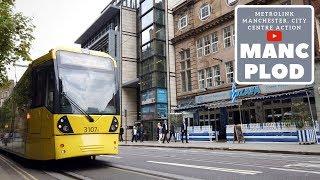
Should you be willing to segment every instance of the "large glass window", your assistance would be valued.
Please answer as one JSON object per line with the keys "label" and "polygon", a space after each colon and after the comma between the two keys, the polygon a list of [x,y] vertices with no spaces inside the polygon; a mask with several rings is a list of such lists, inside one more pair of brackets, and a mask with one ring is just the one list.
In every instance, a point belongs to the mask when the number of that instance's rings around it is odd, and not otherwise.
{"label": "large glass window", "polygon": [[164,58],[156,57],[152,57],[148,59],[147,59],[142,62],[141,63],[141,71],[140,75],[143,75],[149,73],[153,71],[162,71],[162,72],[166,71],[166,62]]}
{"label": "large glass window", "polygon": [[222,85],[221,84],[220,69],[219,65],[217,65],[213,67],[213,75],[214,81],[213,85],[216,86]]}
{"label": "large glass window", "polygon": [[149,43],[148,43],[142,47],[142,59],[144,59],[148,58],[153,55],[158,55],[165,56],[165,42],[159,41],[153,41]]}
{"label": "large glass window", "polygon": [[206,83],[207,87],[212,87],[213,83],[212,85],[212,68],[207,68],[206,71]]}
{"label": "large glass window", "polygon": [[165,88],[166,88],[166,73],[159,72],[155,72],[153,73],[147,74],[141,77],[141,81],[140,86],[142,91],[148,89],[156,87]]}
{"label": "large glass window", "polygon": [[212,33],[211,37],[211,41],[212,51],[213,53],[218,52],[218,36],[217,32],[213,32],[215,33]]}
{"label": "large glass window", "polygon": [[233,74],[233,63],[234,62],[230,61],[225,63],[226,69],[226,73],[227,83],[232,83],[234,81]]}
{"label": "large glass window", "polygon": [[199,11],[200,15],[200,19],[203,20],[204,20],[209,17],[211,12],[211,8],[209,4],[207,4],[205,5],[200,8],[200,13]]}
{"label": "large glass window", "polygon": [[141,5],[140,10],[141,8],[141,15],[145,13],[153,7],[153,0],[146,0],[142,2]]}
{"label": "large glass window", "polygon": [[72,114],[84,111],[90,114],[115,114],[119,111],[118,86],[117,88],[116,74],[111,60],[107,58],[69,52],[59,51],[58,56],[59,89],[60,95],[60,109],[61,113],[70,113]]}
{"label": "large glass window", "polygon": [[202,70],[198,71],[199,86],[199,89],[204,89],[206,87],[205,84],[205,70]]}
{"label": "large glass window", "polygon": [[204,39],[204,55],[206,55],[210,54],[210,48],[211,50],[210,43],[210,36],[208,35],[209,36],[205,36]]}
{"label": "large glass window", "polygon": [[152,52],[151,43],[149,43],[145,45],[142,47],[142,51],[141,54],[142,52],[142,57],[143,59],[147,58],[151,56],[153,51]]}
{"label": "large glass window", "polygon": [[226,26],[228,27],[223,28],[223,32],[224,48],[230,47],[232,43],[231,42],[231,37],[232,39],[231,34],[231,26]]}
{"label": "large glass window", "polygon": [[165,58],[155,57],[155,66],[156,68],[155,69],[159,71],[164,71],[162,72],[166,71],[166,62]]}
{"label": "large glass window", "polygon": [[161,40],[165,40],[166,36],[165,32],[165,28],[162,26],[156,26],[156,32],[155,30],[156,38]]}
{"label": "large glass window", "polygon": [[202,57],[203,53],[203,38],[201,38],[197,40],[197,57]]}
{"label": "large glass window", "polygon": [[141,29],[143,29],[152,24],[154,20],[153,14],[153,10],[149,12],[141,18]]}
{"label": "large glass window", "polygon": [[164,11],[156,9],[155,12],[155,22],[161,25],[164,25],[165,20]]}
{"label": "large glass window", "polygon": [[155,7],[162,9],[164,9],[164,5],[163,0],[155,0]]}
{"label": "large glass window", "polygon": [[181,74],[182,90],[183,92],[190,91],[191,91],[191,70],[190,55],[190,51],[189,49],[187,50],[182,50],[184,51],[180,52],[181,58]]}
{"label": "large glass window", "polygon": [[152,26],[143,31],[141,36],[142,44],[146,44],[145,43],[150,41],[150,40],[154,38],[154,27]]}
{"label": "large glass window", "polygon": [[181,17],[178,22],[178,28],[181,29],[185,28],[187,26],[188,22],[188,18],[187,17],[189,16],[185,15]]}
{"label": "large glass window", "polygon": [[158,55],[165,56],[165,42],[160,41],[156,41],[154,42],[155,44],[155,48],[156,52],[154,52]]}

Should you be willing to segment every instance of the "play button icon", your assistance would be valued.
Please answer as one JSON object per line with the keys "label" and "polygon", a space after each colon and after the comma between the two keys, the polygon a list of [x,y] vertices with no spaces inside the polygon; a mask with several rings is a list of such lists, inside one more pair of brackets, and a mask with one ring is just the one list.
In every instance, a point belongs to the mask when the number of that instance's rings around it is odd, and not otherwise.
{"label": "play button icon", "polygon": [[282,41],[282,32],[280,31],[267,31],[267,41],[272,42],[278,42]]}

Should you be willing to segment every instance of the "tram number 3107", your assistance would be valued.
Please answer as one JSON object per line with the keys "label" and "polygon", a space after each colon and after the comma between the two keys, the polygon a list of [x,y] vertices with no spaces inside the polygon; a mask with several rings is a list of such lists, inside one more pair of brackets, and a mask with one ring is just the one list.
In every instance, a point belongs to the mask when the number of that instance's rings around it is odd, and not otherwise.
{"label": "tram number 3107", "polygon": [[86,133],[87,132],[91,133],[92,132],[98,132],[99,131],[97,127],[84,127],[84,132]]}

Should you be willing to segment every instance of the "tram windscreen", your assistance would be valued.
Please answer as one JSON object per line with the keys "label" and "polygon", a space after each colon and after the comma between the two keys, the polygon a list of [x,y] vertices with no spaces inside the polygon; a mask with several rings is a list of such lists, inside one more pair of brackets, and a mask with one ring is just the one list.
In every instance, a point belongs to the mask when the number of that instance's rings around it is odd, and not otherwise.
{"label": "tram windscreen", "polygon": [[[119,111],[119,103],[118,84],[116,78],[116,71],[111,59],[103,57],[64,51],[58,51],[57,53],[58,79],[60,98],[59,104],[61,113],[74,114],[79,113],[79,107],[84,111],[89,114],[117,114]],[[69,99],[60,94],[66,94]],[[78,107],[75,107],[76,104]]]}

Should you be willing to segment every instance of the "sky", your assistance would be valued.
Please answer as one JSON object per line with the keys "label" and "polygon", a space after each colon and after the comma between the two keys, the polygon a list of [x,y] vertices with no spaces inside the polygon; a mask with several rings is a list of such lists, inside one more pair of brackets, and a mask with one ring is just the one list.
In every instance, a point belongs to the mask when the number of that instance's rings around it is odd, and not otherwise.
{"label": "sky", "polygon": [[[16,11],[22,12],[26,16],[33,17],[33,23],[36,27],[34,31],[35,40],[31,50],[31,57],[34,59],[46,53],[51,49],[57,46],[75,46],[74,41],[96,20],[103,9],[108,5],[111,0],[16,0]],[[9,79],[19,80],[26,68],[24,67],[8,67],[8,73]],[[20,64],[28,64],[25,62],[17,62]]]}

